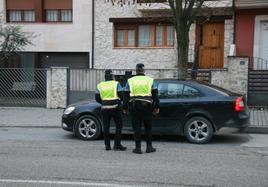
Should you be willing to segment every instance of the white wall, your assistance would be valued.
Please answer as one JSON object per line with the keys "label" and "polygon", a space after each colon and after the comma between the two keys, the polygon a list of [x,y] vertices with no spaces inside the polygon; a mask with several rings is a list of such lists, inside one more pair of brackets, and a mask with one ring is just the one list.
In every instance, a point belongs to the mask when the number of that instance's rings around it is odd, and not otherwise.
{"label": "white wall", "polygon": [[[92,0],[73,0],[73,23],[16,23],[16,25],[22,25],[24,31],[32,32],[37,36],[33,40],[34,45],[25,47],[24,51],[45,52],[91,52],[92,30]],[[0,11],[4,16],[5,21],[5,0],[0,0]]]}

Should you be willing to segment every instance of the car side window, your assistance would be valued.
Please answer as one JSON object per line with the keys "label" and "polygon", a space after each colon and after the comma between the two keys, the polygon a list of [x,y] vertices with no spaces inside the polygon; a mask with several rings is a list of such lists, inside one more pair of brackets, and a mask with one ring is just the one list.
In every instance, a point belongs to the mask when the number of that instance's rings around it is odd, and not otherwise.
{"label": "car side window", "polygon": [[158,88],[158,92],[159,98],[180,98],[182,97],[183,89],[184,84],[183,86],[183,84],[173,83],[159,83]]}
{"label": "car side window", "polygon": [[194,88],[193,88],[189,86],[186,86],[185,84],[183,91],[183,96],[186,97],[196,97],[200,96],[200,95],[199,91]]}

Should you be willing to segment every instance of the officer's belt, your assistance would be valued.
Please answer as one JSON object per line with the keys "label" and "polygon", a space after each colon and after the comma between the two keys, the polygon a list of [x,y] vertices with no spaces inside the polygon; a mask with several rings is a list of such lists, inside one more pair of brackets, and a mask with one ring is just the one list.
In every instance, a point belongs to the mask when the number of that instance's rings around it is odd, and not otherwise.
{"label": "officer's belt", "polygon": [[102,109],[113,109],[118,107],[118,104],[114,104],[116,105],[102,105]]}
{"label": "officer's belt", "polygon": [[130,100],[130,102],[137,101],[141,101],[145,102],[152,103],[152,101],[144,99],[136,98],[134,98]]}

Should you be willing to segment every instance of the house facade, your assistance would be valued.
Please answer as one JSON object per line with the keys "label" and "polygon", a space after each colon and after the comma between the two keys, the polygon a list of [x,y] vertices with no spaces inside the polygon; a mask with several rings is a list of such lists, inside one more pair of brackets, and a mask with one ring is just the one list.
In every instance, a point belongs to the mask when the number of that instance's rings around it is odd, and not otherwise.
{"label": "house facade", "polygon": [[36,36],[32,40],[33,45],[26,46],[21,54],[12,58],[8,64],[8,67],[29,68],[47,68],[52,66],[78,68],[91,68],[92,42],[92,1],[84,0],[18,0],[0,0],[0,11],[3,15],[0,17],[2,18],[1,23],[5,25],[17,25],[22,27],[23,31],[32,33]]}
{"label": "house facade", "polygon": [[239,56],[247,56],[251,57],[252,67],[257,70],[268,70],[268,0],[235,0],[236,18],[236,54]]}
{"label": "house facade", "polygon": [[[95,57],[94,68],[101,69],[109,68],[116,69],[129,69],[134,68],[136,63],[144,63],[148,69],[171,69],[176,68],[176,52],[174,28],[170,20],[171,13],[169,6],[162,3],[154,3],[150,5],[144,4],[131,5],[122,7],[101,1],[95,1],[96,5],[95,20]],[[205,4],[210,9],[204,15],[200,15],[200,20],[191,26],[190,33],[189,62],[192,63],[194,59],[194,48],[196,44],[199,49],[199,68],[222,68],[226,67],[227,59],[234,40],[234,20],[232,4],[232,0],[224,0],[222,1],[206,1]]]}

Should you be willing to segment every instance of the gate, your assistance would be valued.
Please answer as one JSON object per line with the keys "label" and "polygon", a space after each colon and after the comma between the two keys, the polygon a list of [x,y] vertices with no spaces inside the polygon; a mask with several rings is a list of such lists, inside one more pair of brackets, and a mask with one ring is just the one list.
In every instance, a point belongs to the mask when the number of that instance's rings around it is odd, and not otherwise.
{"label": "gate", "polygon": [[7,68],[0,68],[0,106],[8,106],[31,107],[46,107],[46,77],[47,77],[45,69],[29,69]]}
{"label": "gate", "polygon": [[257,58],[251,58],[250,63],[251,61],[250,69],[249,67],[248,84],[248,105],[250,106],[267,107],[268,105],[268,61],[263,59]]}
{"label": "gate", "polygon": [[[68,88],[68,104],[70,104],[81,101],[95,98],[95,93],[97,84],[102,81],[104,80],[104,70],[100,69],[68,69],[68,83],[69,81]],[[125,71],[123,70],[113,70],[113,72],[116,76],[116,79],[120,81],[120,80],[125,73]]]}

